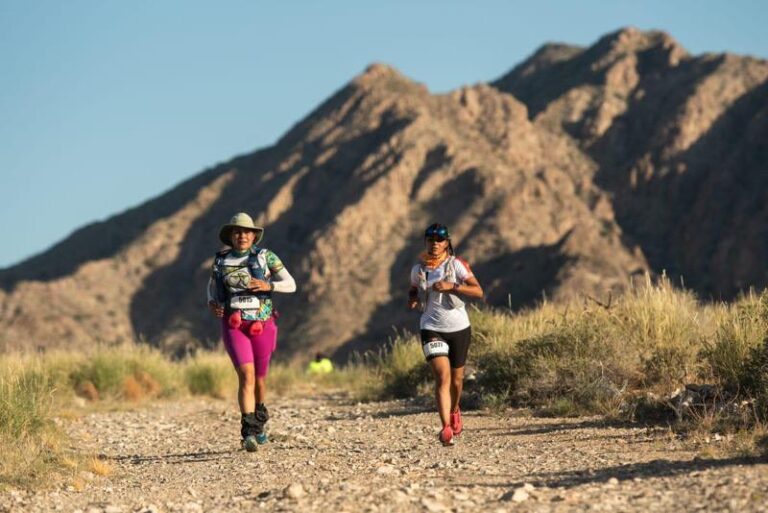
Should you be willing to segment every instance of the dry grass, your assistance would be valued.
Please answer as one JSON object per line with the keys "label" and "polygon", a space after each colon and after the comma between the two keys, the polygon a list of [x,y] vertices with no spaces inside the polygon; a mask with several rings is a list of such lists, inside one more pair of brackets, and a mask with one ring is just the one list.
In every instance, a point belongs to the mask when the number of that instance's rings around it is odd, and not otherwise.
{"label": "dry grass", "polygon": [[87,464],[87,470],[98,476],[111,476],[114,472],[114,467],[108,462],[102,459],[96,458],[95,457],[88,459]]}
{"label": "dry grass", "polygon": [[[677,427],[705,437],[717,433],[735,440],[740,438],[760,440],[760,427],[768,418],[768,293],[746,295],[732,304],[703,304],[692,293],[675,287],[664,276],[655,283],[647,277],[609,305],[590,300],[565,304],[544,303],[536,308],[516,313],[474,308],[470,311],[474,336],[468,366],[477,369],[479,387],[484,403],[491,406],[511,405],[536,408],[539,412],[555,415],[603,414],[613,418],[674,422],[674,415],[666,400],[688,382],[713,384],[721,393],[714,403],[695,407],[686,412],[686,419]],[[413,395],[422,380],[428,380],[418,344],[402,338],[396,342],[390,354],[367,358],[379,382],[379,395]],[[756,451],[767,444],[755,442]]]}
{"label": "dry grass", "polygon": [[[203,395],[231,400],[236,406],[237,376],[227,355],[223,352],[201,353],[193,358],[174,362],[155,349],[138,345],[96,348],[92,353],[50,352],[38,355],[20,354],[7,354],[0,357],[0,485],[39,486],[56,480],[46,480],[45,476],[60,476],[79,488],[77,471],[84,468],[97,475],[107,475],[113,471],[107,462],[64,451],[65,435],[53,420],[53,411],[59,419],[75,417],[82,410],[130,408],[147,401],[191,395]],[[360,366],[343,367],[328,376],[306,376],[299,365],[272,364],[269,383],[270,393],[278,394],[321,389],[369,390],[371,386],[368,373]]]}
{"label": "dry grass", "polygon": [[[685,423],[690,435],[705,438],[716,432],[731,442],[720,445],[748,455],[768,451],[768,345],[768,294],[748,294],[732,304],[701,304],[691,293],[677,289],[663,277],[658,283],[642,282],[608,306],[590,300],[562,305],[548,303],[517,313],[471,308],[474,340],[468,365],[477,370],[476,388],[487,405],[532,407],[541,412],[559,415],[601,414],[620,418],[653,419],[671,412],[664,399],[686,382],[715,384],[726,399],[726,407],[705,406],[689,410]],[[171,361],[156,350],[142,345],[97,348],[90,354],[52,352],[41,355],[2,355],[0,363],[0,483],[38,483],[51,472],[70,475],[83,457],[62,452],[64,437],[52,419],[52,412],[69,412],[106,405],[111,408],[129,407],[143,401],[188,395],[205,395],[235,401],[237,377],[225,353],[204,353],[184,361]],[[328,375],[308,376],[298,364],[272,364],[269,382],[271,393],[311,393],[319,389],[342,389],[358,399],[410,396],[427,393],[430,377],[417,337],[404,334],[391,341],[386,351],[363,355]],[[93,474],[112,472],[104,461],[87,460]]]}

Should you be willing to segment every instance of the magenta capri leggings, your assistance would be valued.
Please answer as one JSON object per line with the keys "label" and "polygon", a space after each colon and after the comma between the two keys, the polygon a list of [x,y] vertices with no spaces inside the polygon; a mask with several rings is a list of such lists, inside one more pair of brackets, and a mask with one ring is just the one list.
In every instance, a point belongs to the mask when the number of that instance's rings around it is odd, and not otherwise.
{"label": "magenta capri leggings", "polygon": [[239,329],[231,329],[225,320],[222,324],[223,341],[226,349],[235,367],[239,367],[248,363],[254,363],[256,377],[261,378],[266,377],[272,353],[275,349],[278,329],[273,317],[263,324],[264,328],[260,334],[252,336],[247,333],[252,321],[244,321]]}

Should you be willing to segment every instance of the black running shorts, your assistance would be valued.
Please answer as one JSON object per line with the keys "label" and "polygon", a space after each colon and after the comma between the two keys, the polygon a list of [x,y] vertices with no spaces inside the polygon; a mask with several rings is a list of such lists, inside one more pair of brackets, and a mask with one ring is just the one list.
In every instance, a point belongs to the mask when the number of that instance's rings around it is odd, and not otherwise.
{"label": "black running shorts", "polygon": [[451,368],[459,368],[465,365],[471,340],[471,327],[468,327],[463,330],[455,332],[448,333],[429,330],[421,330],[421,338],[424,354],[427,361],[440,356],[448,356]]}

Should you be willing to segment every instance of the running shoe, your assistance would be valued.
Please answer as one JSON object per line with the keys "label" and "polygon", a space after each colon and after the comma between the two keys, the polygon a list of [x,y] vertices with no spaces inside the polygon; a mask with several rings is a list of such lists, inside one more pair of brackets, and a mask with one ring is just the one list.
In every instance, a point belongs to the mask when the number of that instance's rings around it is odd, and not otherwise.
{"label": "running shoe", "polygon": [[450,425],[455,436],[460,435],[463,430],[463,423],[461,413],[458,408],[457,411],[450,414]]}
{"label": "running shoe", "polygon": [[450,425],[448,425],[443,427],[443,428],[439,435],[439,439],[443,446],[450,446],[454,444],[453,435],[453,431]]}
{"label": "running shoe", "polygon": [[260,445],[266,444],[268,441],[268,437],[267,433],[263,432],[258,434],[257,434],[255,438],[257,443]]}
{"label": "running shoe", "polygon": [[252,452],[256,451],[257,447],[258,441],[257,437],[250,435],[242,439],[242,444],[244,448],[247,452]]}

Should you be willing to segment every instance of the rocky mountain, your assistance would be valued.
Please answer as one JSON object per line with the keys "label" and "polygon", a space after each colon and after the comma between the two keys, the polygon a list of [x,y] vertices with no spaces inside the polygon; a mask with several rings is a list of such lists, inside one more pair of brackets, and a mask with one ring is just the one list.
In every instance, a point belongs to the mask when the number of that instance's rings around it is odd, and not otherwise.
{"label": "rocky mountain", "polygon": [[498,80],[436,96],[386,65],[373,65],[321,105],[271,147],[236,158],[201,173],[143,205],[81,229],[46,252],[0,272],[0,350],[112,343],[137,337],[174,352],[218,342],[218,325],[204,307],[204,291],[220,226],[236,211],[246,210],[267,227],[263,243],[283,259],[300,286],[296,294],[278,297],[281,354],[301,357],[320,349],[343,355],[380,345],[397,329],[417,327],[417,316],[403,310],[410,268],[422,247],[421,233],[426,225],[439,220],[452,228],[458,253],[470,261],[492,305],[516,308],[532,305],[544,295],[554,300],[581,295],[603,297],[626,287],[632,275],[666,270],[703,294],[729,298],[747,286],[763,287],[767,280],[766,238],[768,62],[729,55],[691,56],[666,34],[624,29],[585,49],[550,43]]}
{"label": "rocky mountain", "polygon": [[768,63],[764,60],[725,54],[692,56],[664,32],[643,32],[630,28],[605,36],[588,49],[548,44],[493,85],[515,96],[529,107],[533,124],[572,139],[597,166],[593,182],[611,197],[617,220],[627,238],[639,245],[653,270],[684,278],[685,285],[710,298],[727,299],[750,287],[764,287],[768,281]]}

